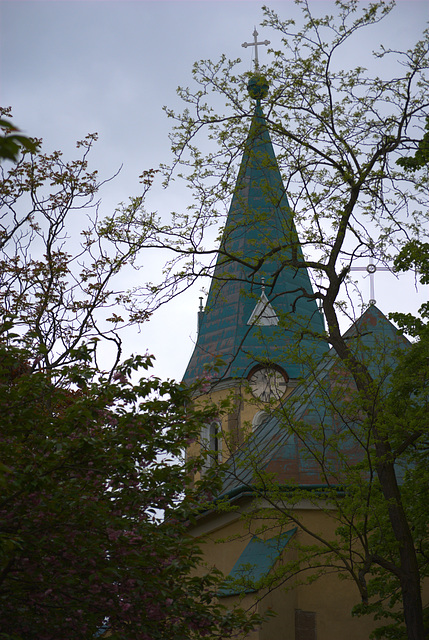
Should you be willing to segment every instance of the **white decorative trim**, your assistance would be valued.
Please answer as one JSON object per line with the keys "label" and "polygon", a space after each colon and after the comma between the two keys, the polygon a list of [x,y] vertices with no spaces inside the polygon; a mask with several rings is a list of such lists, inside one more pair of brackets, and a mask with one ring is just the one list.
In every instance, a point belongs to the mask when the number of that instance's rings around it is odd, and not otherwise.
{"label": "white decorative trim", "polygon": [[215,420],[210,423],[207,423],[202,426],[201,433],[201,446],[203,451],[207,452],[207,456],[204,462],[203,471],[204,471],[222,460],[222,448],[221,425],[220,421]]}
{"label": "white decorative trim", "polygon": [[278,325],[279,320],[264,291],[263,291],[246,325],[269,326],[274,326]]}
{"label": "white decorative trim", "polygon": [[258,411],[253,418],[252,423],[252,429],[254,430],[258,427],[264,422],[270,418],[270,414],[264,411]]}

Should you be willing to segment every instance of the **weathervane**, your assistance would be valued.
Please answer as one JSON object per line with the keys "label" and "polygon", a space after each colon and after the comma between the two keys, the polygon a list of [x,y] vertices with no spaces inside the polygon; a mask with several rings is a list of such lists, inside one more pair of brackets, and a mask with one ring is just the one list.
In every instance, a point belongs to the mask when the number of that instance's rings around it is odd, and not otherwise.
{"label": "weathervane", "polygon": [[258,52],[258,45],[269,45],[270,41],[267,40],[259,42],[257,40],[258,33],[255,26],[253,34],[254,38],[254,42],[252,43],[248,43],[246,42],[242,44],[242,47],[246,48],[249,46],[254,46],[255,48],[255,68],[257,71],[259,67]]}
{"label": "weathervane", "polygon": [[376,270],[385,271],[390,271],[389,267],[384,267],[376,266],[373,261],[373,259],[371,256],[369,263],[366,267],[351,267],[350,270],[353,271],[367,271],[370,277],[370,296],[369,305],[376,305],[375,294],[375,287],[374,278]]}

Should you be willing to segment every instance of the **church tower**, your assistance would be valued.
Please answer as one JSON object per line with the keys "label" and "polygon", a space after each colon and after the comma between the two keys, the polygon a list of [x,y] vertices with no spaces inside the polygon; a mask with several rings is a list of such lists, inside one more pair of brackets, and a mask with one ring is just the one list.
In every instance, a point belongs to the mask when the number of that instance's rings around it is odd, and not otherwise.
{"label": "church tower", "polygon": [[233,195],[205,308],[200,310],[198,339],[183,379],[187,384],[201,378],[207,380],[210,388],[210,399],[220,403],[228,395],[232,404],[227,416],[204,437],[214,445],[214,432],[221,429],[224,436],[229,436],[231,442],[221,455],[224,459],[242,442],[244,432],[257,426],[269,415],[269,409],[291,391],[305,371],[306,362],[315,358],[319,362],[326,349],[323,339],[324,323],[316,302],[307,269],[303,265],[303,254],[260,101],[267,95],[268,85],[261,75],[253,75],[248,84],[249,94],[256,102]]}
{"label": "church tower", "polygon": [[[248,90],[255,105],[205,307],[199,311],[199,333],[183,382],[205,381],[195,403],[209,402],[220,409],[212,423],[202,426],[201,441],[189,446],[188,455],[207,453],[201,474],[218,461],[220,489],[196,514],[189,533],[200,541],[203,557],[201,568],[215,567],[226,577],[216,596],[229,609],[238,605],[268,616],[267,620],[245,640],[360,640],[368,638],[378,623],[369,616],[357,617],[350,614],[362,595],[361,575],[355,571],[364,556],[361,543],[374,524],[364,509],[372,494],[373,451],[368,441],[367,415],[349,370],[333,349],[328,350],[323,319],[319,311],[261,103],[269,90],[264,78],[256,73],[249,81]],[[370,371],[382,399],[389,383],[385,373],[395,369],[399,351],[410,346],[373,302],[342,336],[354,354]]]}

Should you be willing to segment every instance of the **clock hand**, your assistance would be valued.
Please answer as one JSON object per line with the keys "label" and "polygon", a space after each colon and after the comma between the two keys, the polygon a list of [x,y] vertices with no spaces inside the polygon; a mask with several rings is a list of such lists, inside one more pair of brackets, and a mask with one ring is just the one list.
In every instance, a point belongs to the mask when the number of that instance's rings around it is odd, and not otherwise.
{"label": "clock hand", "polygon": [[266,377],[265,387],[261,395],[263,401],[267,401],[270,399],[271,393],[271,386],[269,377],[266,374],[265,378]]}

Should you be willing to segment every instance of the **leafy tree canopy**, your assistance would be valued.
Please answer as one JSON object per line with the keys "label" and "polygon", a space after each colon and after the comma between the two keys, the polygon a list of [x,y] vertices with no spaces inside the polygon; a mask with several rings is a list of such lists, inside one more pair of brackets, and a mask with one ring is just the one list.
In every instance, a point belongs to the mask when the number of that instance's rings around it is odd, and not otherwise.
{"label": "leafy tree canopy", "polygon": [[116,368],[113,380],[93,373],[89,351],[83,348],[61,372],[61,378],[32,370],[30,353],[13,345],[9,342],[0,344],[1,483],[0,522],[0,637],[11,640],[92,638],[106,625],[112,638],[165,639],[212,637],[250,625],[243,612],[229,613],[214,600],[220,577],[216,572],[191,576],[200,559],[197,545],[187,533],[187,514],[197,503],[199,493],[188,490],[189,464],[182,459],[183,448],[199,432],[201,421],[210,419],[209,413],[189,410],[191,391],[173,382],[163,382],[153,377],[144,377],[135,385],[129,380],[133,371],[150,369],[150,358],[134,357]]}
{"label": "leafy tree canopy", "polygon": [[[21,150],[28,151],[34,153],[36,152],[39,146],[39,142],[19,133],[19,129],[13,125],[11,121],[7,120],[2,117],[0,120],[0,128],[5,133],[0,136],[0,160],[5,159],[13,161],[17,161]],[[10,109],[4,111],[5,114],[10,114]]]}
{"label": "leafy tree canopy", "polygon": [[[214,570],[196,571],[201,556],[198,546],[189,533],[189,519],[215,484],[214,477],[190,489],[190,471],[203,462],[183,460],[183,451],[213,414],[213,407],[199,410],[191,408],[192,391],[172,381],[163,382],[150,374],[151,356],[133,356],[121,364],[120,328],[144,321],[149,316],[138,307],[136,292],[124,291],[116,279],[125,267],[133,263],[150,229],[122,238],[120,228],[132,223],[151,181],[151,170],[142,176],[143,194],[101,220],[97,195],[101,184],[95,171],[88,170],[88,155],[96,137],[92,134],[77,146],[83,151],[81,159],[66,162],[60,152],[32,155],[25,144],[21,158],[0,173],[0,306],[2,314],[0,344],[0,640],[87,640],[107,629],[110,638],[143,640],[222,637],[249,630],[261,619],[239,609],[228,611],[215,600],[222,576]],[[102,370],[97,355],[111,344],[115,347],[109,368]]]}

